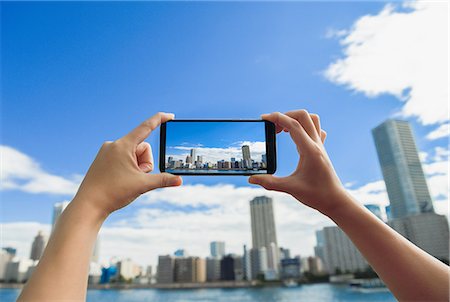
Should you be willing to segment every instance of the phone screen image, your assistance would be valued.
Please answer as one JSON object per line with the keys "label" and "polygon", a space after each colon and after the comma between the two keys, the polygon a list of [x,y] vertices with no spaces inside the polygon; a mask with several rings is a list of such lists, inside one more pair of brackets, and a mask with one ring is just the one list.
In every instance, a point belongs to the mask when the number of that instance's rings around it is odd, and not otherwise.
{"label": "phone screen image", "polygon": [[273,173],[275,168],[274,127],[271,123],[259,120],[237,121],[215,121],[199,120],[195,121],[175,120],[164,124],[161,132],[162,138],[161,142],[165,142],[160,155],[160,169],[169,173],[183,175],[244,175]]}

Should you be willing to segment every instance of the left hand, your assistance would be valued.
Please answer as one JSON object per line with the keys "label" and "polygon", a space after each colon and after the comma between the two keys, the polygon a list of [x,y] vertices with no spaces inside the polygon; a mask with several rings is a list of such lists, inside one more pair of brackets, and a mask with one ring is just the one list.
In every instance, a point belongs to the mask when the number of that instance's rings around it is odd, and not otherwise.
{"label": "left hand", "polygon": [[125,136],[113,142],[105,142],[100,149],[94,161],[88,171],[76,195],[74,202],[83,202],[87,203],[102,215],[107,216],[114,211],[126,206],[142,194],[151,190],[163,187],[178,186],[182,184],[182,178],[168,173],[148,174],[154,167],[153,158],[150,144],[144,141],[160,124],[173,119],[175,115],[168,113],[158,113],[144,122]]}

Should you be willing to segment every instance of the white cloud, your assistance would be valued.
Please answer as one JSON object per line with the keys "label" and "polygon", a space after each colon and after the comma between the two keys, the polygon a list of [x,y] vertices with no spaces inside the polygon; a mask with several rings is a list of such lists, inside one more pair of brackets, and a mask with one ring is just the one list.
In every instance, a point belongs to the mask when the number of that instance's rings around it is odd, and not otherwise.
{"label": "white cloud", "polygon": [[[419,2],[407,2],[400,8],[388,3],[378,15],[366,15],[357,20],[340,41],[343,48],[343,57],[330,64],[324,75],[332,82],[346,86],[352,90],[364,93],[369,97],[375,97],[384,94],[391,94],[404,102],[400,115],[407,117],[416,117],[424,125],[447,122],[449,118],[448,93],[448,37],[448,3],[444,1],[423,1]],[[438,138],[436,133],[431,136]]]}
{"label": "white cloud", "polygon": [[444,123],[446,124],[442,124],[439,126],[434,130],[429,133],[426,137],[429,140],[433,140],[443,138],[449,138],[450,130],[450,123]]}
{"label": "white cloud", "polygon": [[357,188],[353,189],[348,189],[348,192],[354,196],[357,200],[363,204],[377,204],[384,207],[389,204],[389,202],[386,190],[385,184],[383,180],[379,180],[377,181],[371,182]]}
{"label": "white cloud", "polygon": [[[249,202],[253,197],[263,195],[273,197],[275,216],[279,246],[290,248],[293,254],[312,255],[315,242],[315,231],[326,225],[332,225],[331,220],[314,210],[308,208],[287,194],[275,192],[268,192],[261,188],[251,187],[237,187],[227,184],[220,184],[215,186],[193,185],[187,185],[177,188],[166,188],[150,192],[135,202],[142,206],[131,219],[120,220],[116,223],[108,223],[100,230],[100,257],[104,263],[113,257],[123,258],[128,257],[141,264],[156,264],[158,255],[172,253],[179,248],[185,248],[191,255],[207,256],[209,252],[209,242],[216,240],[225,240],[227,252],[242,254],[242,247],[244,243],[251,247],[251,238]],[[35,223],[20,223],[4,223],[3,228],[3,244],[17,246],[23,256],[28,257],[32,239],[40,228],[50,226]],[[163,201],[182,206],[206,204],[213,207],[203,211],[183,212],[144,207]],[[20,240],[16,238],[18,233],[22,234]],[[119,212],[112,215],[120,215]]]}
{"label": "white cloud", "polygon": [[238,160],[242,159],[242,151],[241,147],[244,145],[248,145],[250,149],[252,159],[257,161],[261,161],[261,156],[266,153],[266,147],[265,142],[257,142],[243,141],[241,142],[237,142],[226,148],[195,146],[179,146],[169,147],[168,149],[182,150],[185,151],[184,153],[175,155],[168,153],[171,151],[167,151],[167,156],[171,156],[177,160],[181,159],[185,162],[186,157],[189,153],[191,149],[196,149],[196,155],[203,156],[203,162],[210,162],[214,163],[218,161],[223,160],[230,161],[230,158],[234,157]]}
{"label": "white cloud", "polygon": [[0,190],[18,190],[30,193],[42,193],[68,195],[73,195],[76,191],[81,181],[81,175],[74,175],[69,179],[49,173],[42,169],[38,163],[34,159],[23,153],[9,146],[0,145],[1,163],[2,167],[1,172],[1,183]]}

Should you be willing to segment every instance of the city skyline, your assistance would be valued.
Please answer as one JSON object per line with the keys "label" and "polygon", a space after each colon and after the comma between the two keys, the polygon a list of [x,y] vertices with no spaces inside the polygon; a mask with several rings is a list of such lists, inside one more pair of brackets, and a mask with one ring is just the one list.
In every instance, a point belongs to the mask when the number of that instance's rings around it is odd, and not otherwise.
{"label": "city skyline", "polygon": [[[238,151],[233,153],[232,157],[227,158],[222,154],[217,158],[212,157],[208,151],[198,152],[197,148],[193,148],[189,149],[190,152],[185,154],[176,156],[172,154],[166,154],[166,158],[165,167],[167,172],[176,171],[188,171],[192,170],[197,171],[199,170],[212,171],[263,171],[267,170],[267,157],[264,146],[264,153],[258,155],[260,159],[258,162],[258,156],[248,144],[242,143],[240,152]],[[202,148],[202,150],[209,149],[218,149],[216,148]]]}
{"label": "city skyline", "polygon": [[[31,243],[38,229],[50,235],[53,204],[71,199],[102,143],[119,138],[157,111],[175,112],[177,118],[258,118],[264,113],[304,108],[321,116],[321,124],[328,134],[325,145],[338,175],[349,190],[360,202],[386,206],[388,199],[370,130],[388,118],[404,119],[411,123],[436,213],[448,214],[448,107],[447,42],[446,26],[434,27],[446,10],[433,3],[399,3],[388,5],[380,2],[340,3],[323,2],[243,3],[119,3],[112,5],[97,3],[46,3],[2,2],[2,127],[2,161],[1,216],[4,245],[17,247],[19,257],[29,257]],[[227,252],[240,252],[244,242],[250,243],[250,235],[241,231],[249,227],[247,201],[257,196],[266,195],[277,201],[276,216],[279,246],[289,246],[294,254],[312,255],[315,242],[314,230],[333,223],[285,194],[270,192],[247,183],[247,177],[218,177],[183,177],[184,187],[157,190],[144,195],[128,207],[111,215],[101,229],[101,261],[108,261],[112,256],[129,257],[142,264],[155,264],[157,253],[169,253],[182,245],[198,256],[207,256],[206,242],[220,238],[227,242]],[[282,132],[277,138],[277,176],[289,175],[297,164],[298,153],[289,136]],[[158,158],[158,130],[148,140],[152,147],[154,158]],[[242,138],[224,134],[234,142]],[[409,68],[391,68],[400,64]]]}

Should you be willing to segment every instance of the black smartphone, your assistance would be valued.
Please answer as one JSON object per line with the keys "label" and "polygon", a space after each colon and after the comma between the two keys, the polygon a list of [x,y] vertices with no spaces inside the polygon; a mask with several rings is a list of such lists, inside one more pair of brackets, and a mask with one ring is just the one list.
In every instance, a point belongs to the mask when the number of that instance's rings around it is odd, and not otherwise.
{"label": "black smartphone", "polygon": [[272,174],[276,172],[276,133],[274,123],[262,120],[223,120],[172,120],[161,125],[159,163],[160,171],[180,175],[239,175]]}

